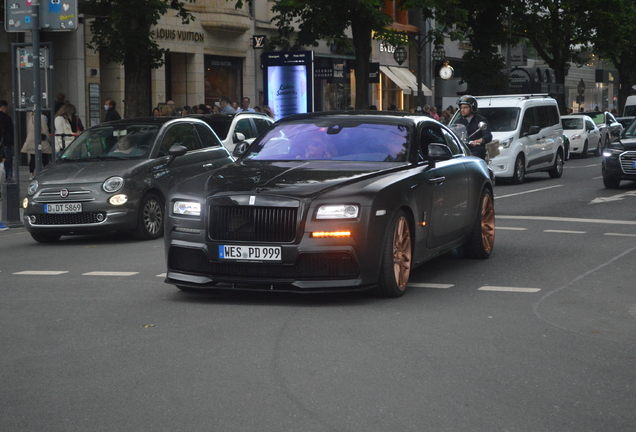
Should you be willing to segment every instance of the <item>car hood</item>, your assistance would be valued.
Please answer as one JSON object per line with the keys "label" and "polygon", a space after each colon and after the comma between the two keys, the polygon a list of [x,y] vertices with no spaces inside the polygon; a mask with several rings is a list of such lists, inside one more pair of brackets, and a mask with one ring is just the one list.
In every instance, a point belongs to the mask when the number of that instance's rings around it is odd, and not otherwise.
{"label": "car hood", "polygon": [[147,159],[132,159],[130,160],[120,160],[90,161],[76,162],[62,161],[49,165],[37,175],[36,180],[42,184],[92,183],[97,182],[101,182],[112,176],[124,176],[138,166],[147,162]]}
{"label": "car hood", "polygon": [[274,192],[278,194],[291,195],[298,197],[305,197],[342,187],[355,182],[359,182],[402,169],[406,165],[401,163],[336,161],[243,161],[227,165],[215,171],[209,182],[208,187],[214,194],[240,192]]}
{"label": "car hood", "polygon": [[620,141],[625,150],[633,151],[636,150],[636,138],[628,138],[630,139],[621,138]]}
{"label": "car hood", "polygon": [[569,137],[573,137],[571,136],[578,134],[583,135],[587,132],[583,130],[564,130],[564,134]]}

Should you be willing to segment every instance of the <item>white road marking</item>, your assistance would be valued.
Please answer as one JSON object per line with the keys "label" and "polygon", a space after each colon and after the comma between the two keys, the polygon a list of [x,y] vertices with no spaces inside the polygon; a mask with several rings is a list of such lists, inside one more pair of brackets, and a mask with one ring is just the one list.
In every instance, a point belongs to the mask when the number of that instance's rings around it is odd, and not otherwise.
{"label": "white road marking", "polygon": [[561,187],[564,185],[555,185],[553,186],[536,189],[512,194],[497,196],[496,195],[494,199],[498,199],[516,196],[537,192],[554,188]]}
{"label": "white road marking", "polygon": [[545,230],[542,232],[557,233],[578,234],[585,234],[588,232],[584,231],[579,231],[561,230]]}
{"label": "white road marking", "polygon": [[602,203],[607,202],[622,200],[626,197],[631,196],[636,196],[636,191],[631,191],[620,194],[614,195],[610,197],[600,197],[596,198],[589,203],[590,204]]}
{"label": "white road marking", "polygon": [[167,273],[162,273],[155,276],[157,277],[161,277],[165,278],[167,275]]}
{"label": "white road marking", "polygon": [[636,225],[636,221],[613,220],[601,219],[594,219],[572,218],[554,217],[532,216],[518,216],[512,215],[508,216],[504,215],[496,215],[497,220],[498,219],[531,220],[542,221],[572,222],[583,223],[615,224],[618,225]]}
{"label": "white road marking", "polygon": [[130,276],[135,275],[140,273],[136,272],[124,272],[104,271],[92,271],[94,272],[89,272],[81,274],[84,276]]}
{"label": "white road marking", "polygon": [[429,288],[442,289],[446,289],[450,288],[454,286],[453,284],[439,284],[419,283],[410,283],[406,286],[416,288]]}
{"label": "white road marking", "polygon": [[496,230],[509,230],[522,231],[527,230],[527,228],[513,227],[504,227],[496,226]]}
{"label": "white road marking", "polygon": [[526,292],[531,293],[540,291],[542,289],[536,288],[529,288],[513,287],[491,286],[481,286],[478,290],[484,291],[507,292]]}
{"label": "white road marking", "polygon": [[12,274],[17,275],[45,275],[43,276],[52,275],[58,275],[68,273],[68,271],[24,271],[20,272],[16,272]]}
{"label": "white road marking", "polygon": [[636,237],[636,234],[632,234],[614,233],[606,233],[603,235],[610,236],[617,236],[632,237]]}

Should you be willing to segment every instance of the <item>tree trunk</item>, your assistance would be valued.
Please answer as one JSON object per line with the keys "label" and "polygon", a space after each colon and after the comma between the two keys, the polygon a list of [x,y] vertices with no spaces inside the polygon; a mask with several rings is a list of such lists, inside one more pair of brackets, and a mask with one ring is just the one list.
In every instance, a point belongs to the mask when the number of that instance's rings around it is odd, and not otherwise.
{"label": "tree trunk", "polygon": [[365,110],[369,109],[369,72],[370,68],[369,64],[372,50],[372,30],[362,23],[354,22],[351,27],[353,36],[353,43],[356,55],[355,64],[356,86],[356,101],[355,106],[356,110]]}
{"label": "tree trunk", "polygon": [[127,56],[124,64],[125,72],[125,98],[124,105],[125,109],[124,118],[131,118],[146,117],[151,115],[151,96],[150,92],[151,84],[151,74],[150,59],[138,52],[136,56]]}

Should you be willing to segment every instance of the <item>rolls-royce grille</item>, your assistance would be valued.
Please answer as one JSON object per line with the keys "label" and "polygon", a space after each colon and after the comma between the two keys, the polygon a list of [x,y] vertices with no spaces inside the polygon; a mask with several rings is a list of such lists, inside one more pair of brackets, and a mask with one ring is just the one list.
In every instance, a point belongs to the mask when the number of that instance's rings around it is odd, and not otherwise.
{"label": "rolls-royce grille", "polygon": [[102,223],[105,219],[103,213],[95,212],[93,213],[58,214],[39,214],[30,216],[32,225],[69,225],[92,224]]}
{"label": "rolls-royce grille", "polygon": [[210,206],[210,225],[209,229],[210,237],[215,240],[272,242],[292,242],[296,236],[297,208],[260,207],[250,206]]}
{"label": "rolls-royce grille", "polygon": [[211,277],[238,277],[301,280],[299,279],[330,279],[353,278],[357,277],[359,272],[355,261],[349,253],[345,252],[314,254],[300,254],[296,265],[239,263],[218,263],[209,261],[204,251],[195,249],[173,247],[169,249],[168,262],[168,268],[172,271],[207,275]]}
{"label": "rolls-royce grille", "polygon": [[620,155],[620,160],[622,169],[625,174],[636,174],[636,169],[635,165],[636,159],[636,152],[626,152]]}

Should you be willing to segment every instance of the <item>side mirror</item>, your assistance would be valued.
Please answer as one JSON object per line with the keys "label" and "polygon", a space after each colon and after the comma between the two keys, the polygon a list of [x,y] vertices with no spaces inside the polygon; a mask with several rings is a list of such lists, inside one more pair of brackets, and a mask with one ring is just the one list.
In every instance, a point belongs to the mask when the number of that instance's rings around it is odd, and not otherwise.
{"label": "side mirror", "polygon": [[177,157],[185,155],[188,151],[186,147],[181,145],[174,145],[169,148],[168,153],[169,157],[168,164],[169,164]]}
{"label": "side mirror", "polygon": [[433,168],[436,166],[436,162],[441,161],[450,160],[453,156],[451,151],[449,147],[443,144],[436,143],[428,144],[428,158],[429,166]]}
{"label": "side mirror", "polygon": [[478,125],[478,129],[483,131],[484,130],[487,128],[487,124],[484,122],[479,122]]}
{"label": "side mirror", "polygon": [[236,146],[232,152],[232,156],[237,157],[239,157],[243,155],[247,150],[250,144],[246,142],[242,142]]}
{"label": "side mirror", "polygon": [[524,136],[531,135],[535,135],[539,133],[541,129],[540,130],[539,126],[530,126],[529,130],[528,131]]}
{"label": "side mirror", "polygon": [[235,132],[233,136],[233,142],[236,143],[245,140],[245,136],[244,134],[239,132]]}
{"label": "side mirror", "polygon": [[620,136],[621,132],[621,130],[619,129],[613,129],[610,131],[610,135],[613,136],[617,137]]}

